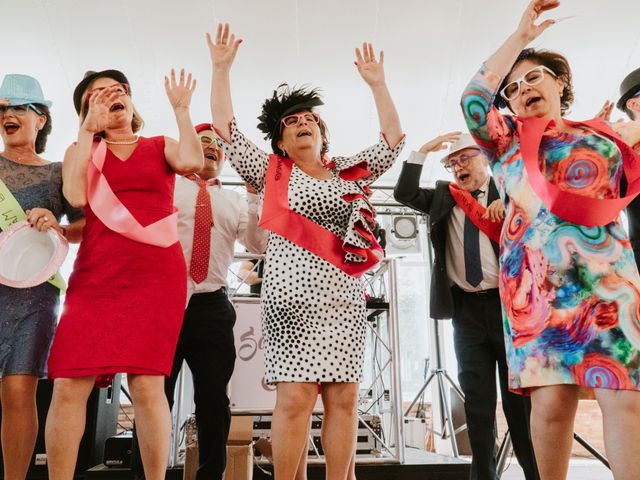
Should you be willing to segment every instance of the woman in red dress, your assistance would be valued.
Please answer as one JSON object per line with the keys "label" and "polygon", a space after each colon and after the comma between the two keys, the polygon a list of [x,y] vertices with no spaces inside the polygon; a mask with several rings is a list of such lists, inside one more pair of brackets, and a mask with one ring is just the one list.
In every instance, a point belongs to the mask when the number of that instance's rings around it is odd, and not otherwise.
{"label": "woman in red dress", "polygon": [[64,194],[73,206],[84,208],[87,221],[83,238],[70,280],[64,308],[49,359],[49,376],[55,379],[53,397],[46,424],[46,440],[50,479],[69,480],[73,478],[79,443],[84,432],[86,402],[93,387],[107,385],[116,373],[126,372],[135,410],[140,449],[147,480],[164,480],[171,432],[170,414],[164,391],[164,378],[170,371],[186,302],[186,266],[177,237],[177,224],[173,206],[175,173],[184,174],[199,170],[203,163],[202,149],[189,115],[189,105],[196,82],[182,72],[178,82],[172,70],[171,80],[164,78],[167,95],[175,113],[180,134],[179,142],[163,136],[146,138],[135,135],[143,124],[131,101],[129,82],[120,71],[88,72],[74,91],[74,102],[81,119],[78,141],[67,150],[63,164]]}

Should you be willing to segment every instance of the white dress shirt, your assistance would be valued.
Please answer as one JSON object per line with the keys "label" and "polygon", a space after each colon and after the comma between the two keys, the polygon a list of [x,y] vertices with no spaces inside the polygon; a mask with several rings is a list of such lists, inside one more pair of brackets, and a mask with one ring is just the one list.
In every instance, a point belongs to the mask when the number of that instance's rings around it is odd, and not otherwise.
{"label": "white dress shirt", "polygon": [[200,283],[195,283],[189,274],[189,269],[192,253],[196,197],[199,190],[197,183],[184,177],[178,176],[175,183],[174,203],[178,211],[178,234],[187,266],[187,301],[195,293],[213,292],[223,287],[227,287],[227,277],[228,269],[234,258],[235,241],[239,240],[251,253],[263,253],[266,249],[269,231],[258,227],[258,219],[259,199],[257,195],[247,193],[247,198],[234,191],[224,189],[217,185],[206,187],[210,195],[214,226],[211,230],[211,250],[208,274],[205,280]]}
{"label": "white dress shirt", "polygon": [[[479,285],[475,287],[466,281],[466,275],[464,257],[464,225],[466,214],[457,204],[452,210],[448,222],[446,250],[446,264],[447,272],[450,282],[469,292],[498,288],[498,279],[499,265],[489,237],[480,230],[479,234],[479,241],[483,279]],[[487,205],[490,176],[480,188],[482,192],[477,199],[480,204],[486,207]],[[427,157],[424,153],[412,151],[407,162],[422,165]]]}
{"label": "white dress shirt", "polygon": [[[481,262],[483,278],[480,284],[474,287],[466,281],[464,254],[464,224],[466,216],[462,209],[457,204],[449,215],[447,234],[446,257],[446,265],[448,276],[451,282],[466,291],[470,292],[498,288],[498,279],[499,265],[489,237],[480,230],[479,239]],[[490,177],[486,181],[480,188],[483,192],[478,196],[477,201],[486,208],[487,204],[488,190]]]}

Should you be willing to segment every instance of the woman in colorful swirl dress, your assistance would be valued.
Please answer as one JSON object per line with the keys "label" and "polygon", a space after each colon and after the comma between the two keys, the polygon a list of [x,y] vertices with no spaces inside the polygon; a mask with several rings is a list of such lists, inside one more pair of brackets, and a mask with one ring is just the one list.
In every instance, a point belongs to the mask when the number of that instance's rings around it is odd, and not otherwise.
{"label": "woman in colorful swirl dress", "polygon": [[316,90],[280,86],[264,104],[258,127],[270,141],[274,154],[270,155],[250,142],[236,127],[231,99],[229,72],[241,40],[230,34],[228,25],[219,25],[215,41],[208,39],[213,67],[212,92],[213,125],[224,140],[225,153],[241,177],[258,191],[263,199],[261,226],[270,230],[262,291],[262,319],[265,342],[266,381],[277,386],[277,400],[273,416],[272,435],[275,476],[278,480],[293,480],[301,456],[306,454],[306,433],[321,383],[324,414],[322,438],[326,460],[326,477],[333,480],[345,480],[354,451],[357,425],[357,393],[363,365],[365,321],[365,300],[360,276],[377,263],[382,252],[372,233],[374,212],[366,197],[368,185],[392,165],[404,143],[399,119],[385,81],[382,52],[378,61],[370,44],[356,50],[356,66],[363,79],[371,88],[377,109],[383,138],[375,145],[351,157],[326,157],[328,146],[325,124],[315,110],[322,102]]}
{"label": "woman in colorful swirl dress", "polygon": [[[532,395],[532,436],[541,479],[565,479],[568,468],[574,419],[580,390],[592,389],[603,413],[606,450],[616,479],[636,479],[640,468],[640,359],[639,276],[627,236],[618,213],[632,198],[619,189],[622,174],[627,176],[630,194],[638,191],[633,163],[638,161],[628,145],[604,121],[571,122],[563,117],[573,100],[571,73],[566,59],[558,53],[524,48],[554,22],[550,20],[537,24],[538,15],[559,5],[556,0],[534,0],[528,5],[517,29],[481,68],[463,92],[462,107],[470,131],[490,155],[492,172],[508,207],[501,238],[500,285],[511,389]],[[506,106],[514,115],[501,115],[493,103]]]}

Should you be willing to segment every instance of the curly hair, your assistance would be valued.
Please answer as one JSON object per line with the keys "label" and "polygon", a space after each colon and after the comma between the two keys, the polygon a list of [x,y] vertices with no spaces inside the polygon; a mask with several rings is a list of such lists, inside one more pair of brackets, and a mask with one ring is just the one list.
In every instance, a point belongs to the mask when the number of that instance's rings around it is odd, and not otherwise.
{"label": "curly hair", "polygon": [[[270,140],[273,152],[281,156],[286,156],[286,153],[278,147],[278,143],[282,138],[282,131],[280,123],[281,119],[285,116],[303,111],[312,111],[316,107],[324,104],[320,96],[318,89],[311,89],[305,86],[299,87],[290,87],[287,83],[282,83],[273,92],[272,96],[263,102],[261,114],[258,118],[259,122],[257,126],[259,130],[265,133],[265,140]],[[328,130],[326,125],[321,118],[319,125],[322,141],[321,155],[327,154],[329,147]]]}
{"label": "curly hair", "polygon": [[[574,99],[571,70],[567,59],[560,53],[548,50],[536,50],[532,48],[526,48],[519,54],[510,71],[504,78],[498,90],[499,92],[508,84],[507,80],[515,68],[523,61],[529,61],[546,67],[553,71],[559,79],[563,81],[564,85],[560,100],[561,106],[561,114],[564,115],[569,109],[573,103]],[[503,108],[507,107],[511,110],[509,103],[498,94],[494,100],[494,105],[498,108]]]}

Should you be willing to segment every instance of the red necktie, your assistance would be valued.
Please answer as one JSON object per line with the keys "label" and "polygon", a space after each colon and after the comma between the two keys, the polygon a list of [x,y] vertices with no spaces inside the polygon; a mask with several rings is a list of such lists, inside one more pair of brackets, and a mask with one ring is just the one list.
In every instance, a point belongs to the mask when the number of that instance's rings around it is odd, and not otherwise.
{"label": "red necktie", "polygon": [[201,283],[208,275],[209,266],[211,235],[211,229],[213,225],[213,219],[211,201],[207,186],[219,184],[217,179],[206,181],[194,175],[190,175],[186,177],[196,182],[199,188],[195,208],[193,241],[191,261],[189,273],[194,282]]}

